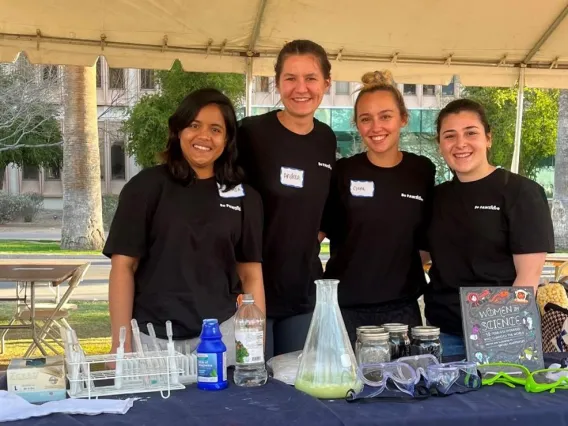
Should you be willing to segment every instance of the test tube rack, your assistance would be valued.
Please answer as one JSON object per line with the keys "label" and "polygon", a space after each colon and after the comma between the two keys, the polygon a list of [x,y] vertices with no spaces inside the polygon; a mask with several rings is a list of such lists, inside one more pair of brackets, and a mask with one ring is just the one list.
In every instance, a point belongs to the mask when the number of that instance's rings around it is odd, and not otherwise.
{"label": "test tube rack", "polygon": [[185,385],[197,382],[197,358],[195,354],[187,355],[177,352],[172,355],[166,350],[147,352],[142,355],[138,353],[126,353],[120,356],[113,354],[86,355],[78,342],[65,342],[65,353],[66,373],[69,383],[68,395],[72,398],[94,398],[117,395],[153,392],[160,391],[162,398],[169,398],[171,390],[185,389]]}

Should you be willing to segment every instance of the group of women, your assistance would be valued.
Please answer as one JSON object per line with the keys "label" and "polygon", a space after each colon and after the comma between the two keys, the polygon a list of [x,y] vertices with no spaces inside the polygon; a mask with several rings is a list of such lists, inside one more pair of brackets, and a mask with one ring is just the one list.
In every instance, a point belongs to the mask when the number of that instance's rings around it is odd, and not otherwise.
{"label": "group of women", "polygon": [[[532,180],[490,165],[491,131],[482,106],[468,99],[457,99],[443,108],[436,122],[439,151],[453,173],[453,180],[435,186],[435,166],[428,158],[400,150],[400,134],[410,118],[404,100],[388,72],[365,73],[354,107],[354,121],[366,149],[363,153],[336,161],[336,137],[329,127],[313,117],[331,83],[331,65],[323,48],[310,40],[297,40],[287,43],[276,58],[275,81],[284,108],[237,122],[231,102],[215,89],[202,89],[188,95],[169,120],[169,140],[160,165],[142,171],[125,184],[103,253],[112,259],[109,289],[113,350],[117,349],[119,329],[135,318],[140,325],[143,343],[148,337],[147,323],[151,323],[163,345],[166,338],[165,322],[171,320],[177,349],[184,353],[196,350],[203,318],[218,318],[229,351],[228,363],[234,362],[232,321],[239,292],[251,293],[267,317],[266,357],[303,349],[315,302],[315,279],[324,278],[339,279],[339,305],[352,342],[357,326],[399,322],[413,326],[423,324],[417,299],[424,294],[426,322],[441,328],[445,355],[464,353],[458,288],[466,286],[537,286],[547,253],[554,251],[552,223],[544,189]],[[330,257],[324,272],[319,256],[320,242],[327,237],[330,241]],[[432,260],[428,284],[423,266]]]}

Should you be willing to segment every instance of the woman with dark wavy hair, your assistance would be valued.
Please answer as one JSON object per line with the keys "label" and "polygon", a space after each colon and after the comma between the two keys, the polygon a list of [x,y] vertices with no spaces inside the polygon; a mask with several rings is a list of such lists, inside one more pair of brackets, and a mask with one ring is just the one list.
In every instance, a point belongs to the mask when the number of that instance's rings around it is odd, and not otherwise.
{"label": "woman with dark wavy hair", "polygon": [[[183,353],[193,351],[198,343],[203,318],[218,318],[228,351],[227,364],[234,364],[234,333],[232,321],[238,292],[252,293],[256,304],[264,311],[264,291],[261,268],[263,215],[260,195],[250,187],[241,183],[241,174],[236,164],[236,119],[233,106],[227,97],[215,89],[203,89],[192,92],[184,99],[169,120],[169,137],[166,150],[160,155],[164,164],[143,170],[128,182],[121,192],[118,206],[103,253],[112,259],[109,286],[109,304],[112,334],[112,351],[118,347],[120,326],[126,326],[128,331],[132,317],[138,321],[142,334],[142,343],[148,342],[147,324],[151,322],[164,349],[167,337],[165,324],[169,319],[172,323],[176,349]],[[125,350],[131,351],[130,335],[127,339]]]}

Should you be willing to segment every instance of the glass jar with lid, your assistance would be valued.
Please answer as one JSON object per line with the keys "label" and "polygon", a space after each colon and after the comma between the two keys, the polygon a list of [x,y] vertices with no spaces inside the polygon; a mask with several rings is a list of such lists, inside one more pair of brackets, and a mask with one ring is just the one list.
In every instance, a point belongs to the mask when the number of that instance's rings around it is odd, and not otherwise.
{"label": "glass jar with lid", "polygon": [[440,363],[442,361],[442,347],[439,336],[440,336],[440,330],[438,327],[430,326],[418,326],[411,329],[412,340],[411,341],[411,355],[417,355],[430,354],[436,357]]}
{"label": "glass jar with lid", "polygon": [[356,336],[357,338],[355,344],[355,350],[356,354],[357,352],[360,347],[361,341],[361,337],[360,339],[361,334],[366,334],[381,333],[385,331],[383,327],[377,326],[372,326],[368,325],[370,326],[361,326],[356,328]]}
{"label": "glass jar with lid", "polygon": [[388,323],[381,326],[389,333],[389,337],[391,356],[391,360],[395,360],[401,357],[410,356],[410,340],[408,336],[408,325],[400,323]]}
{"label": "glass jar with lid", "polygon": [[382,331],[378,331],[362,333],[358,336],[358,346],[355,353],[357,362],[359,366],[366,364],[389,362],[391,360],[391,356],[389,340],[389,333],[383,330]]}

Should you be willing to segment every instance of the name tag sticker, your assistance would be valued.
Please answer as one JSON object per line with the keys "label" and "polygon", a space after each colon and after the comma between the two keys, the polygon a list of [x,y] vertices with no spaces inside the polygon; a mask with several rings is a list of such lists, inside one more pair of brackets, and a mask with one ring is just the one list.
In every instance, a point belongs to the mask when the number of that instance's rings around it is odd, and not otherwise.
{"label": "name tag sticker", "polygon": [[350,191],[353,196],[358,197],[374,197],[374,192],[375,187],[373,181],[366,181],[350,180]]}
{"label": "name tag sticker", "polygon": [[303,188],[304,184],[304,171],[297,169],[285,167],[281,167],[280,180],[283,185],[298,188]]}
{"label": "name tag sticker", "polygon": [[245,194],[243,186],[239,184],[232,189],[228,191],[224,192],[224,186],[222,187],[218,184],[217,184],[219,191],[219,195],[223,198],[236,198],[243,197]]}

